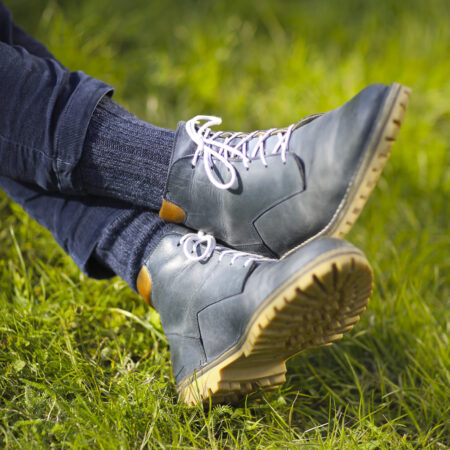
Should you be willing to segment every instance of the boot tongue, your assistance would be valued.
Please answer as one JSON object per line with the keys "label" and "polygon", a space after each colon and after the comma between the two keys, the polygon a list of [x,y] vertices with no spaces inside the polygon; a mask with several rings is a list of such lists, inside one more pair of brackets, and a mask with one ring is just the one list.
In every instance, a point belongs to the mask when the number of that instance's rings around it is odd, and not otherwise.
{"label": "boot tongue", "polygon": [[[274,148],[279,141],[279,134],[277,133],[271,136],[270,136],[264,140],[263,144],[262,149],[257,152],[257,153],[252,159],[260,158],[260,152],[263,151],[266,156],[271,154]],[[259,141],[259,137],[258,135],[251,139],[248,145],[248,149],[247,154],[250,157],[255,149]]]}

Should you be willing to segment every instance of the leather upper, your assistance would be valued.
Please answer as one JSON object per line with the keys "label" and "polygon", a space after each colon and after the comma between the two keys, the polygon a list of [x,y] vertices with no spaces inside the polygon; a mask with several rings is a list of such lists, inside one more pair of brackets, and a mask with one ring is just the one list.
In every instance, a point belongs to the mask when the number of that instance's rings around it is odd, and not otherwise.
{"label": "leather upper", "polygon": [[[179,123],[164,199],[182,208],[186,215],[184,224],[193,229],[208,232],[232,247],[269,256],[279,256],[318,233],[329,224],[344,198],[356,175],[368,150],[371,134],[389,91],[388,86],[377,84],[368,87],[341,107],[322,115],[318,115],[299,122],[291,134],[285,164],[277,153],[272,155],[270,150],[276,143],[276,137],[270,137],[265,143],[267,168],[258,156],[252,160],[247,171],[241,159],[232,161],[237,173],[237,178],[233,186],[226,190],[217,189],[207,177],[203,164],[191,165],[196,146],[187,133],[183,122]],[[213,166],[217,177],[224,180],[229,179],[229,174],[225,166],[219,162]],[[249,147],[258,141],[255,137]]]}
{"label": "leather upper", "polygon": [[330,238],[318,239],[306,245],[279,261],[267,260],[255,262],[244,268],[246,257],[238,258],[230,265],[232,255],[225,255],[219,260],[221,252],[216,249],[206,261],[195,261],[188,259],[184,253],[180,240],[186,232],[181,226],[178,231],[171,232],[163,237],[146,262],[151,277],[152,289],[152,305],[160,313],[162,326],[169,341],[174,375],[177,383],[214,360],[237,343],[242,336],[253,314],[269,295],[312,262],[318,260],[330,251],[343,248],[354,249],[352,245],[344,241]]}

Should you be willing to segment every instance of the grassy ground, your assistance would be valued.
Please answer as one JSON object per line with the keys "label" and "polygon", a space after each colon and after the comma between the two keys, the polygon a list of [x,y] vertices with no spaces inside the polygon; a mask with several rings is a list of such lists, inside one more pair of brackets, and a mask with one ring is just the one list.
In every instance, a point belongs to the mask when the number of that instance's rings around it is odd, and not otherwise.
{"label": "grassy ground", "polygon": [[249,129],[288,124],[302,116],[336,107],[369,83],[398,81],[413,87],[412,104],[390,161],[370,201],[348,239],[364,250],[375,268],[376,284],[370,307],[355,330],[333,347],[301,354],[289,362],[288,382],[279,390],[263,396],[250,396],[237,407],[221,406],[205,410],[177,405],[167,346],[157,318],[119,279],[103,282],[87,280],[53,242],[51,236],[0,193],[0,446],[10,448],[66,447],[135,448],[151,447],[348,448],[446,448],[449,444],[449,366],[448,343],[449,258],[450,26],[450,3],[444,0],[313,1],[199,1],[93,0],[5,0],[19,23],[48,45],[53,53],[72,69],[81,69],[116,86],[116,99],[142,117],[161,126],[175,127],[177,121],[203,112],[223,115],[225,128]]}

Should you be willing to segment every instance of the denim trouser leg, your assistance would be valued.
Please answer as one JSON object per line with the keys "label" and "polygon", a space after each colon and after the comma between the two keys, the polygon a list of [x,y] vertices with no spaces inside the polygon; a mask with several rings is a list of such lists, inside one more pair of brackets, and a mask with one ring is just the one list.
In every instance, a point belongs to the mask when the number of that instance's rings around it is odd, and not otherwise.
{"label": "denim trouser leg", "polygon": [[41,188],[15,181],[5,177],[0,177],[0,189],[4,190],[12,200],[17,203],[32,217],[51,232],[58,243],[86,275],[95,278],[105,278],[115,275],[96,259],[92,257],[95,247],[102,236],[105,229],[127,209],[125,205],[113,200],[93,197],[69,197],[59,194],[49,194]]}
{"label": "denim trouser leg", "polygon": [[80,157],[85,132],[93,110],[100,99],[113,89],[99,81],[93,79],[80,72],[72,73],[56,60],[45,47],[13,23],[10,11],[0,2],[0,176],[0,187],[35,219],[52,233],[57,241],[86,275],[98,278],[113,276],[112,272],[104,267],[91,256],[103,230],[123,212],[120,203],[105,199],[79,198],[67,198],[59,194],[51,194],[47,191],[78,191],[73,169]]}
{"label": "denim trouser leg", "polygon": [[0,187],[32,217],[51,232],[59,244],[87,276],[98,279],[118,275],[128,283],[130,287],[136,291],[136,280],[143,263],[165,233],[173,229],[175,225],[162,221],[157,213],[134,207],[120,201],[90,196],[77,197],[73,196],[67,197],[61,194],[50,194],[37,187],[19,182],[0,176]]}
{"label": "denim trouser leg", "polygon": [[39,186],[48,191],[81,194],[81,188],[75,169],[80,159],[88,125],[96,105],[104,95],[112,92],[112,88],[101,81],[90,77],[80,71],[72,72],[56,61],[46,49],[13,23],[9,11],[0,2],[0,175]]}

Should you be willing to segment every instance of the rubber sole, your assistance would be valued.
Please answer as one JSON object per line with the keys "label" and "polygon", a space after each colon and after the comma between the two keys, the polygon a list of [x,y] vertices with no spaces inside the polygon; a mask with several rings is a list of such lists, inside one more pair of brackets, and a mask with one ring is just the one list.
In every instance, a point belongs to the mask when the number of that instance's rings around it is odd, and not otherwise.
{"label": "rubber sole", "polygon": [[327,346],[342,338],[343,333],[351,330],[365,310],[372,291],[372,271],[368,262],[364,255],[356,250],[343,249],[327,253],[293,277],[263,302],[259,309],[255,312],[238,344],[217,359],[177,386],[181,401],[190,405],[201,403],[234,403],[244,395],[262,388],[273,389],[285,381],[286,360],[306,349]]}
{"label": "rubber sole", "polygon": [[349,232],[359,216],[376,184],[379,177],[391,153],[393,145],[398,135],[405,116],[411,93],[411,89],[397,83],[392,83],[382,113],[378,119],[366,152],[366,156],[361,165],[358,173],[348,190],[344,198],[330,223],[319,235],[333,237],[342,238]]}

